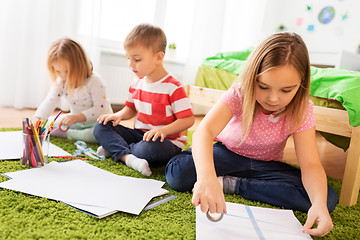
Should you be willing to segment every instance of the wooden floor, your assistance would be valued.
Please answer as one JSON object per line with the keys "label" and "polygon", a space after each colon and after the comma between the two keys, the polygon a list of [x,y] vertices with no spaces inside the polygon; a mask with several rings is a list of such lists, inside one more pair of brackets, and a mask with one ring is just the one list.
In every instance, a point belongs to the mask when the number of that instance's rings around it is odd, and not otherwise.
{"label": "wooden floor", "polygon": [[[327,142],[320,134],[317,134],[317,141],[321,160],[327,175],[335,178],[342,179],[344,171],[347,153],[344,153],[344,151]],[[0,128],[8,128],[21,127],[21,121],[26,117],[31,118],[36,110],[32,109],[24,109],[4,108],[0,108]],[[284,153],[284,161],[291,163],[297,163],[293,141],[291,137],[287,143]],[[197,116],[195,125],[191,129],[195,129],[198,124],[201,120],[203,116]],[[132,125],[132,121],[125,121],[124,125],[130,126]],[[53,113],[56,114],[57,111]]]}

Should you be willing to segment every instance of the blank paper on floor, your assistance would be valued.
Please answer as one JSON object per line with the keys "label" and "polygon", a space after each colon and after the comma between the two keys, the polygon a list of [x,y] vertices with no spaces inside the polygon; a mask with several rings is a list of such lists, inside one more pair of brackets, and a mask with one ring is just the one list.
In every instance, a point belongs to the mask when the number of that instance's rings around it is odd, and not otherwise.
{"label": "blank paper on floor", "polygon": [[196,209],[196,240],[225,239],[231,239],[264,240],[262,239],[271,240],[290,240],[304,240],[311,239],[310,235],[302,233],[301,230],[302,226],[291,210],[284,210],[256,207],[233,203],[226,202],[227,212],[220,221],[216,222],[211,221],[207,218],[206,214],[201,211],[199,205]]}
{"label": "blank paper on floor", "polygon": [[155,196],[159,195],[159,192],[164,182],[148,179],[141,179],[117,175],[93,166],[81,160],[76,160],[63,163],[52,162],[41,168],[31,169],[3,174],[13,179],[0,183],[0,187],[50,199],[62,201],[71,205],[71,203],[78,204],[101,207],[135,214],[139,214],[149,201]]}
{"label": "blank paper on floor", "polygon": [[[89,213],[98,218],[102,218],[118,212],[118,210],[104,207],[87,205],[77,203],[63,202],[64,203],[70,206],[86,212]],[[163,195],[169,193],[169,191],[165,189],[161,188],[160,188],[158,193],[155,197]]]}

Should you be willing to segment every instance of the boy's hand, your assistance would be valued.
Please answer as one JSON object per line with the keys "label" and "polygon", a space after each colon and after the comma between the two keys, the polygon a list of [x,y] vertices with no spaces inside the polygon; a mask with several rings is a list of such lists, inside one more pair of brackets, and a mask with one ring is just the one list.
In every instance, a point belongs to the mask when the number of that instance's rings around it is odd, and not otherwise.
{"label": "boy's hand", "polygon": [[152,138],[152,141],[156,141],[160,136],[160,142],[163,142],[167,135],[162,128],[156,128],[158,129],[153,129],[146,132],[143,136],[143,140],[149,142]]}
{"label": "boy's hand", "polygon": [[[329,214],[328,210],[326,206],[318,207],[313,205],[309,210],[308,212],[307,219],[302,229],[303,232],[314,236],[321,237],[325,236],[325,235],[333,229],[333,225],[332,220]],[[318,224],[316,228],[312,228],[315,222]]]}
{"label": "boy's hand", "polygon": [[102,115],[98,117],[97,122],[100,124],[106,125],[109,121],[113,121],[113,126],[115,126],[119,124],[121,120],[121,118],[115,114],[104,114],[106,115]]}

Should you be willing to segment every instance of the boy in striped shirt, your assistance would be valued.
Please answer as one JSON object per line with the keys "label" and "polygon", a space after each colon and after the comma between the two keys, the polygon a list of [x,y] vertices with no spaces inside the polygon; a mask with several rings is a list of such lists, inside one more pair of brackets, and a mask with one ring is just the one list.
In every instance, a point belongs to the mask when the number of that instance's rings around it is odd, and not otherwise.
{"label": "boy in striped shirt", "polygon": [[[170,158],[181,152],[185,142],[186,138],[180,133],[192,126],[194,122],[194,117],[190,102],[183,87],[180,82],[167,72],[163,66],[163,61],[167,44],[165,34],[160,28],[147,24],[140,24],[133,29],[128,35],[125,40],[124,45],[130,68],[135,73],[136,77],[129,88],[128,96],[123,109],[114,114],[103,115],[98,118],[98,123],[95,127],[94,132],[95,137],[101,145],[98,150],[98,153],[111,154],[115,162],[122,161],[128,166],[140,172],[146,176],[151,176],[151,171],[149,165],[166,165]],[[118,124],[123,120],[131,119],[135,116],[134,129],[128,128]]]}

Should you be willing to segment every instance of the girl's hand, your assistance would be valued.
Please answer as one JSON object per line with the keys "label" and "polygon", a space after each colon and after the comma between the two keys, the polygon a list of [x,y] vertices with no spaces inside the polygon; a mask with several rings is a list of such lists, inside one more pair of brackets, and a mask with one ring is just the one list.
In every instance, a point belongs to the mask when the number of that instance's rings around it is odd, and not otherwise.
{"label": "girl's hand", "polygon": [[38,120],[39,122],[42,121],[42,119],[38,117],[34,117],[30,120],[33,122],[34,125]]}
{"label": "girl's hand", "polygon": [[98,117],[97,122],[100,124],[106,125],[109,121],[113,121],[113,126],[114,126],[118,125],[121,121],[122,119],[115,114],[104,114],[106,115],[102,115]]}
{"label": "girl's hand", "polygon": [[[333,229],[333,223],[326,206],[315,206],[313,205],[309,210],[308,212],[307,219],[302,229],[303,232],[314,236],[321,237],[325,236],[325,235]],[[316,228],[312,228],[315,222],[318,224]]]}
{"label": "girl's hand", "polygon": [[63,117],[60,122],[59,124],[60,128],[62,126],[64,126],[64,128],[69,128],[74,124],[78,122],[82,122],[81,121],[78,117],[77,115],[68,115],[64,117]]}
{"label": "girl's hand", "polygon": [[211,178],[204,181],[199,181],[195,183],[193,191],[192,204],[195,206],[201,205],[200,209],[202,212],[206,212],[209,210],[210,213],[227,213],[225,200],[222,188],[217,178]]}
{"label": "girl's hand", "polygon": [[156,128],[158,129],[153,129],[146,132],[143,136],[143,140],[149,142],[152,138],[152,141],[156,141],[157,138],[160,137],[160,142],[163,142],[167,135],[162,129],[163,128]]}

